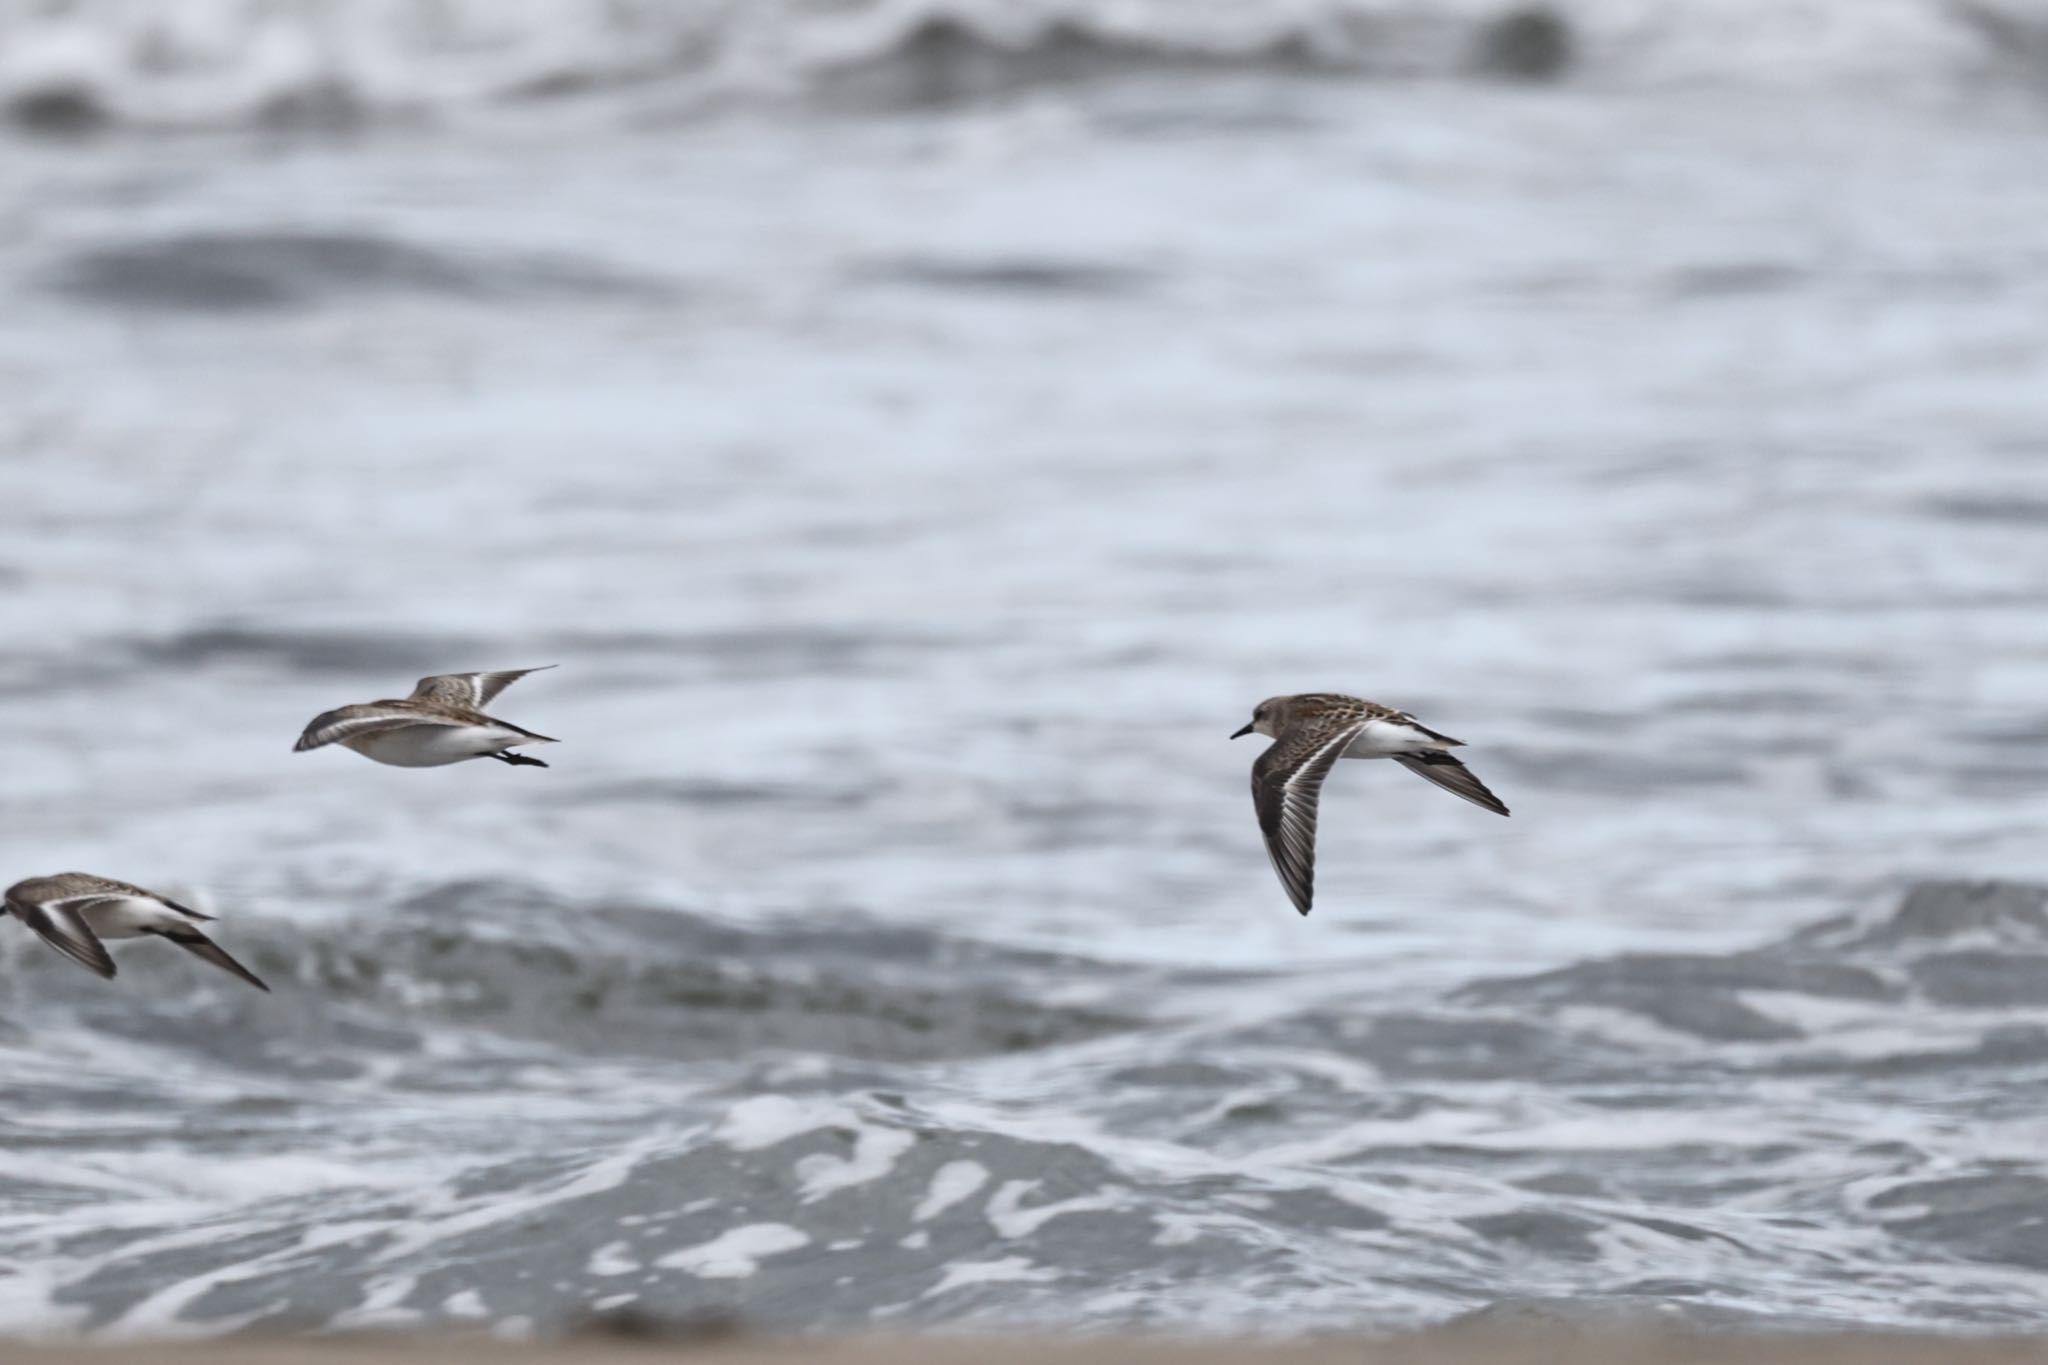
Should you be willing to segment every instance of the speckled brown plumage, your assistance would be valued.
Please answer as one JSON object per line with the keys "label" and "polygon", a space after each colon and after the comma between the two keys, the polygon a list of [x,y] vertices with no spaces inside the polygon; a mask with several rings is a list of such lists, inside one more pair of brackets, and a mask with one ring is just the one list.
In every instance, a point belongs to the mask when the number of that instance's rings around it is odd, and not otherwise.
{"label": "speckled brown plumage", "polygon": [[1253,721],[1232,737],[1255,732],[1273,736],[1275,741],[1252,765],[1254,807],[1275,869],[1294,906],[1305,916],[1313,904],[1316,829],[1321,785],[1338,757],[1392,758],[1408,770],[1477,805],[1504,816],[1509,810],[1449,749],[1464,743],[1428,728],[1403,711],[1342,693],[1306,693],[1269,698],[1254,709]]}

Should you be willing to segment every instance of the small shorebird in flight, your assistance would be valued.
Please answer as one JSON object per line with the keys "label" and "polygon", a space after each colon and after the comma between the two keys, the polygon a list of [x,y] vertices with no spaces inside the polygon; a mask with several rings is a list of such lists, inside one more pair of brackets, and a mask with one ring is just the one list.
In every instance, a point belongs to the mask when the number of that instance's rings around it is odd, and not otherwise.
{"label": "small shorebird in flight", "polygon": [[267,992],[269,987],[195,927],[214,918],[140,887],[88,874],[73,872],[19,881],[4,893],[4,910],[23,921],[48,944],[104,978],[114,978],[117,968],[102,940],[154,936],[167,939],[196,956]]}
{"label": "small shorebird in flight", "polygon": [[338,743],[378,762],[401,767],[440,766],[485,756],[515,766],[549,766],[541,760],[512,752],[517,746],[557,741],[485,714],[482,708],[513,682],[542,668],[432,676],[420,679],[409,698],[343,706],[313,718],[293,748],[296,753]]}
{"label": "small shorebird in flight", "polygon": [[1256,813],[1274,866],[1294,906],[1305,916],[1312,907],[1318,800],[1322,784],[1337,758],[1390,758],[1421,777],[1485,809],[1507,817],[1509,810],[1449,749],[1464,743],[1426,728],[1405,712],[1340,693],[1310,693],[1269,698],[1256,707],[1251,721],[1230,738],[1257,732],[1276,739],[1253,764],[1252,784]]}

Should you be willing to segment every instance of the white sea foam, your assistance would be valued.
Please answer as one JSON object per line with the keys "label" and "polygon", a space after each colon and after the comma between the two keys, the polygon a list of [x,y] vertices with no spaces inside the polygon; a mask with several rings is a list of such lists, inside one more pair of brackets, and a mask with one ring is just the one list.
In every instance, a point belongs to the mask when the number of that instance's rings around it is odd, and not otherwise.
{"label": "white sea foam", "polygon": [[743,1278],[758,1272],[760,1260],[806,1247],[811,1241],[809,1235],[786,1224],[767,1223],[748,1225],[732,1229],[707,1242],[666,1254],[655,1263],[661,1266],[684,1270],[697,1277],[710,1279]]}
{"label": "white sea foam", "polygon": [[624,1241],[616,1241],[605,1244],[592,1252],[586,1268],[589,1274],[606,1277],[630,1274],[642,1268],[641,1262],[628,1254],[632,1249],[632,1244]]}
{"label": "white sea foam", "polygon": [[714,1133],[714,1138],[739,1151],[761,1150],[805,1134],[832,1126],[861,1128],[861,1122],[848,1106],[832,1100],[803,1099],[774,1094],[753,1096],[732,1106]]}
{"label": "white sea foam", "polygon": [[958,1262],[947,1265],[940,1280],[924,1293],[923,1297],[929,1299],[969,1286],[1004,1283],[1041,1283],[1058,1279],[1059,1273],[1053,1268],[1035,1265],[1029,1259],[1021,1257],[1006,1257],[993,1260]]}
{"label": "white sea foam", "polygon": [[979,1191],[989,1180],[989,1171],[977,1162],[960,1160],[947,1163],[934,1173],[929,1189],[912,1213],[913,1221],[922,1223],[935,1217]]}
{"label": "white sea foam", "polygon": [[1004,1183],[990,1198],[984,1210],[985,1216],[1001,1236],[1014,1239],[1030,1236],[1054,1219],[1071,1214],[1120,1208],[1124,1201],[1108,1191],[1030,1206],[1022,1204],[1025,1197],[1042,1183],[1035,1180],[1013,1180]]}
{"label": "white sea foam", "polygon": [[849,1154],[811,1153],[797,1160],[796,1171],[805,1199],[815,1200],[886,1176],[898,1158],[915,1143],[914,1133],[867,1122],[852,1107],[836,1101],[768,1095],[749,1099],[733,1107],[715,1133],[719,1140],[739,1151],[761,1150],[810,1132],[828,1130],[850,1134],[854,1149]]}
{"label": "white sea foam", "polygon": [[916,1143],[915,1135],[907,1131],[864,1125],[857,1131],[853,1153],[844,1157],[822,1153],[809,1155],[799,1160],[796,1168],[805,1200],[818,1200],[844,1189],[878,1180],[888,1175],[898,1159]]}
{"label": "white sea foam", "polygon": [[372,1279],[365,1287],[364,1297],[359,1304],[336,1315],[333,1324],[342,1329],[389,1327],[415,1323],[423,1317],[420,1310],[403,1306],[405,1301],[413,1295],[419,1284],[418,1276],[403,1274]]}
{"label": "white sea foam", "polygon": [[444,1299],[440,1310],[449,1317],[460,1319],[484,1318],[489,1316],[488,1306],[475,1290],[463,1290]]}

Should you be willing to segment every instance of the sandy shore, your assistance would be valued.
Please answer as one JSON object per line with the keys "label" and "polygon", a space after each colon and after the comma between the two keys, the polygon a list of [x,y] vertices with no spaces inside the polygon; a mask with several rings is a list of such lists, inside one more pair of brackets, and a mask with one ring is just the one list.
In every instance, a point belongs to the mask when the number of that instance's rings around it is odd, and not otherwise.
{"label": "sandy shore", "polygon": [[8,1365],[75,1365],[84,1356],[96,1365],[217,1362],[221,1365],[605,1365],[672,1357],[700,1365],[1136,1365],[1219,1365],[1247,1361],[1284,1365],[1903,1365],[1909,1362],[1967,1365],[2048,1362],[2048,1337],[1984,1340],[1899,1335],[1807,1336],[1506,1334],[1449,1330],[1381,1340],[1334,1340],[1288,1345],[960,1337],[799,1339],[747,1338],[621,1340],[587,1337],[530,1345],[512,1345],[477,1337],[365,1336],[80,1347],[21,1344],[4,1352]]}

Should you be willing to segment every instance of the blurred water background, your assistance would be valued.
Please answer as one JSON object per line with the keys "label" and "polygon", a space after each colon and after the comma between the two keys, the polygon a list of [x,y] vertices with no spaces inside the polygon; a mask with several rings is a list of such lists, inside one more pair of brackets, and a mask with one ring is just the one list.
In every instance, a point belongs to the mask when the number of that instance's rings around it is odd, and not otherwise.
{"label": "blurred water background", "polygon": [[[11,927],[0,988],[0,1330],[132,1333],[486,1321],[511,1334],[610,1309],[813,1327],[949,1324],[1305,1333],[1491,1314],[2038,1328],[2048,1317],[2048,898],[2015,882],[2048,880],[2048,8],[2018,0],[1565,0],[1539,9],[1436,0],[629,3],[625,1],[0,3],[0,743],[6,880],[75,866],[196,896],[274,997],[164,951],[130,950],[110,988]],[[1344,765],[1325,793],[1318,911],[1292,913],[1259,846],[1236,729],[1265,694],[1328,687],[1407,706],[1452,735],[1517,814],[1498,821],[1383,765]],[[404,692],[421,673],[552,664],[495,709],[562,742],[547,773],[476,764],[420,773],[289,746],[315,711]]]}

